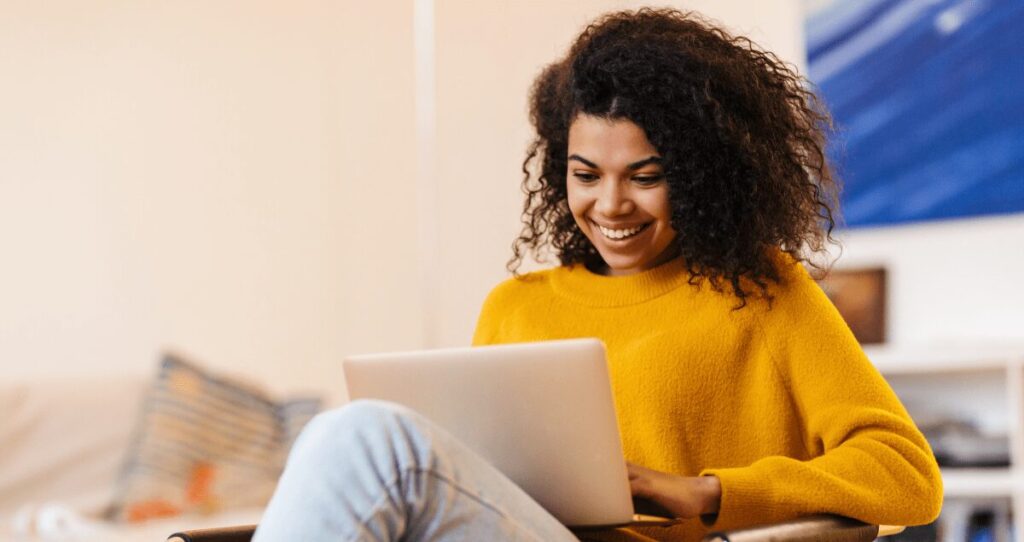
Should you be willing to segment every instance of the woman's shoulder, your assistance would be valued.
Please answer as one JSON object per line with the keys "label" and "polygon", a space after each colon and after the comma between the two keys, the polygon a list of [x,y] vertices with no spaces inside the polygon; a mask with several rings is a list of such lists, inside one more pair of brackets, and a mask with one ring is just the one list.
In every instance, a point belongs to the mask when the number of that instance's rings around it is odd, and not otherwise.
{"label": "woman's shoulder", "polygon": [[818,284],[805,262],[782,250],[778,250],[772,256],[778,280],[768,282],[767,291],[768,296],[765,303],[760,303],[763,310],[769,313],[791,312],[797,315],[805,311],[831,307],[831,303]]}
{"label": "woman's shoulder", "polygon": [[768,290],[770,298],[764,309],[769,321],[780,322],[788,322],[792,324],[823,320],[842,321],[834,306],[820,286],[805,262],[783,251],[779,251],[774,257],[779,280],[770,284]]}
{"label": "woman's shoulder", "polygon": [[550,286],[551,275],[555,270],[550,269],[528,273],[512,277],[503,281],[493,288],[487,296],[481,309],[473,339],[473,345],[493,344],[499,342],[503,342],[501,338],[501,329],[508,317],[532,302],[544,298],[552,291]]}
{"label": "woman's shoulder", "polygon": [[492,304],[507,305],[537,296],[551,290],[551,282],[552,276],[559,268],[549,268],[511,277],[499,283],[489,291],[485,305]]}

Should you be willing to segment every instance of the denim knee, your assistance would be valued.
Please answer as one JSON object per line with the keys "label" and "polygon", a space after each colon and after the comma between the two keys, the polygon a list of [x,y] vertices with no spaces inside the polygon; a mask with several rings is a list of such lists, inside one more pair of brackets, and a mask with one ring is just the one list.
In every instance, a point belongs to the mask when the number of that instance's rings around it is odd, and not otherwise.
{"label": "denim knee", "polygon": [[396,429],[401,428],[397,433],[404,434],[412,427],[417,427],[420,418],[411,410],[401,405],[387,401],[362,399],[353,401],[341,407],[323,412],[314,417],[303,429],[295,444],[296,448],[314,448],[324,452],[333,445],[348,443],[354,438],[361,440],[376,437],[395,437]]}

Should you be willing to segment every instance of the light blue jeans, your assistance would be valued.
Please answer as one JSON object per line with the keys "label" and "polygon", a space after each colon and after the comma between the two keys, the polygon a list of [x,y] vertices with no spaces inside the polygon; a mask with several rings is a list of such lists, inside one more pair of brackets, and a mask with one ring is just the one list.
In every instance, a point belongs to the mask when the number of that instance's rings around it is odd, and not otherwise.
{"label": "light blue jeans", "polygon": [[275,493],[255,533],[254,542],[297,540],[312,542],[366,540],[379,541],[453,541],[486,540],[577,541],[576,537],[508,478],[445,431],[410,409],[389,402],[361,400],[322,414],[309,423],[295,443]]}

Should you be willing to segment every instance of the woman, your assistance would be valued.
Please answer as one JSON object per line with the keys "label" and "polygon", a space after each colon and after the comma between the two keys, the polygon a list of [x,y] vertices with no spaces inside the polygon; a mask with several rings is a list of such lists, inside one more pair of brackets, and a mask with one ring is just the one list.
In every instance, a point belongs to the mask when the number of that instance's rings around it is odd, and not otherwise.
{"label": "woman", "polygon": [[[698,539],[708,531],[779,522],[817,513],[831,513],[882,524],[922,524],[934,520],[941,506],[941,478],[929,445],[800,262],[822,251],[832,229],[836,186],[823,153],[827,118],[790,68],[742,38],[734,38],[690,13],[648,9],[603,16],[580,35],[564,59],[544,69],[531,93],[531,118],[538,135],[526,159],[524,231],[515,244],[510,269],[515,272],[525,252],[554,251],[561,266],[513,278],[494,288],[484,304],[473,343],[481,344],[597,336],[605,341],[633,494],[655,500],[685,521],[672,528],[626,529],[587,534],[600,539]],[[495,470],[420,416],[390,404],[361,403],[320,417],[300,438],[256,539],[276,539],[288,534],[305,539],[496,539],[571,540],[573,535]]]}

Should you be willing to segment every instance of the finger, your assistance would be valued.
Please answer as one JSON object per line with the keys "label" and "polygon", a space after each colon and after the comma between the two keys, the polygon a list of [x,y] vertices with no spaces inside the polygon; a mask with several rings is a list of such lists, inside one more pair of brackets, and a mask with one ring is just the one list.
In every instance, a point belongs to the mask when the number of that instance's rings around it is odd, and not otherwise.
{"label": "finger", "polygon": [[651,485],[649,480],[645,478],[639,477],[630,480],[630,488],[632,496],[651,497]]}
{"label": "finger", "polygon": [[658,474],[658,471],[653,470],[639,465],[627,463],[627,472],[629,472],[631,477],[653,477]]}

